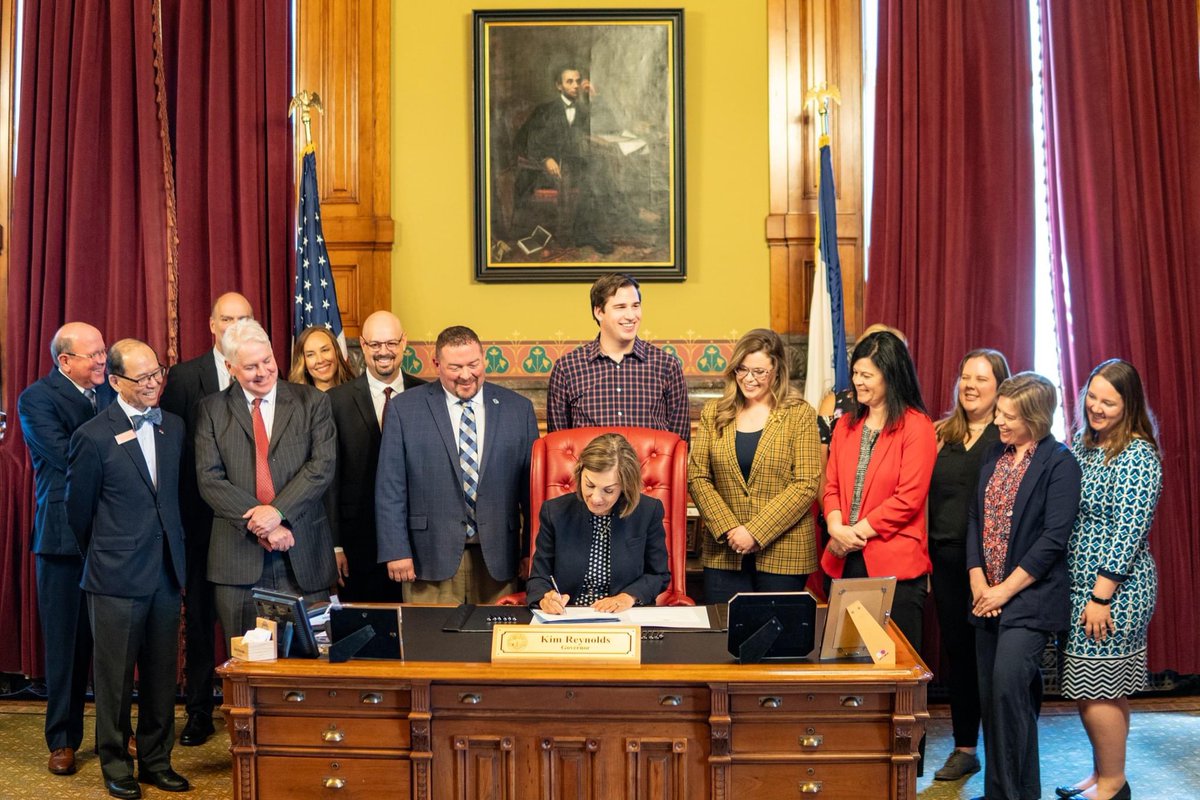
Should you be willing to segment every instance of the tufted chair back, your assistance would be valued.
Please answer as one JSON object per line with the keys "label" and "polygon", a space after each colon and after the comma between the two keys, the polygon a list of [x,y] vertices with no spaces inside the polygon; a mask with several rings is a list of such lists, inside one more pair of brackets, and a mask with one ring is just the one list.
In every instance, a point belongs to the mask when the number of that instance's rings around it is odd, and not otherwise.
{"label": "tufted chair back", "polygon": [[657,597],[657,605],[694,605],[686,590],[687,444],[672,432],[636,427],[586,427],[558,431],[546,434],[534,443],[531,460],[530,495],[531,530],[530,558],[534,553],[542,502],[575,491],[573,475],[578,453],[597,436],[611,432],[620,433],[630,442],[642,465],[643,493],[662,502],[665,512],[664,520],[671,578],[668,588]]}

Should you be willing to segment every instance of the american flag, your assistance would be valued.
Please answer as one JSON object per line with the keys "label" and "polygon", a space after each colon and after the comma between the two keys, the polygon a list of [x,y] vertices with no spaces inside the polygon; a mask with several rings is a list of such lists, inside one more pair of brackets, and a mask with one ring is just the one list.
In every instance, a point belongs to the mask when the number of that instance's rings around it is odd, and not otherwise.
{"label": "american flag", "polygon": [[322,231],[316,170],[315,152],[309,147],[303,157],[298,213],[297,242],[297,260],[294,301],[293,336],[298,336],[305,328],[316,325],[323,326],[332,331],[344,350],[344,333],[329,258]]}

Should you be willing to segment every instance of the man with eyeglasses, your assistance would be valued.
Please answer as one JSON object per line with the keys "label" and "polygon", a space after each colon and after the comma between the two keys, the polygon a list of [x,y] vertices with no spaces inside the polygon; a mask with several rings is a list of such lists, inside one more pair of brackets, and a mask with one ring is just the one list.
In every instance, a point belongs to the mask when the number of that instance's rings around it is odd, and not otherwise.
{"label": "man with eyeglasses", "polygon": [[55,366],[49,374],[27,387],[18,398],[18,411],[23,436],[30,453],[35,478],[36,506],[31,550],[36,556],[38,607],[45,649],[46,709],[45,736],[49,752],[48,771],[65,776],[75,772],[75,752],[82,742],[85,698],[92,652],[92,639],[81,582],[84,561],[67,519],[65,504],[69,439],[76,429],[108,406],[116,394],[105,380],[105,347],[101,331],[84,322],[69,322],[54,334],[49,347]]}
{"label": "man with eyeglasses", "polygon": [[376,483],[378,561],[386,564],[390,578],[402,584],[406,602],[490,604],[515,590],[518,573],[528,573],[521,559],[527,553],[530,455],[539,431],[531,402],[516,392],[485,382],[486,361],[478,335],[463,325],[442,330],[435,344],[434,364],[439,380],[403,393],[391,402],[384,417]]}
{"label": "man with eyeglasses", "polygon": [[[175,680],[181,593],[186,577],[184,533],[179,504],[179,481],[185,434],[184,420],[157,407],[166,374],[154,350],[143,342],[126,338],[114,344],[108,354],[109,383],[117,392],[118,400],[76,430],[70,442],[67,478],[67,517],[85,561],[82,578],[94,639],[94,685],[97,747],[102,775],[109,795],[119,798],[141,798],[140,781],[174,793],[189,790],[189,782],[173,770]],[[132,701],[135,666],[138,680],[137,777],[127,748],[125,730]]]}
{"label": "man with eyeglasses", "polygon": [[204,397],[228,389],[231,379],[218,345],[224,333],[235,321],[253,319],[253,311],[248,300],[240,293],[230,292],[219,296],[213,304],[209,325],[213,340],[212,348],[197,357],[174,366],[161,398],[161,408],[183,418],[187,427],[180,491],[180,501],[187,539],[187,560],[188,572],[185,596],[185,696],[187,721],[179,737],[182,746],[201,746],[213,733],[216,615],[212,586],[206,575],[213,511],[200,495],[196,479],[194,443],[199,403]]}
{"label": "man with eyeglasses", "polygon": [[327,509],[332,528],[335,553],[340,549],[344,555],[338,559],[341,600],[362,602],[401,602],[400,584],[390,581],[385,566],[378,563],[375,510],[376,469],[385,410],[402,392],[427,382],[403,372],[402,361],[407,345],[407,336],[399,319],[392,313],[383,310],[372,313],[363,323],[359,338],[367,371],[354,380],[331,389],[328,393],[338,437],[338,455],[335,479],[327,495]]}

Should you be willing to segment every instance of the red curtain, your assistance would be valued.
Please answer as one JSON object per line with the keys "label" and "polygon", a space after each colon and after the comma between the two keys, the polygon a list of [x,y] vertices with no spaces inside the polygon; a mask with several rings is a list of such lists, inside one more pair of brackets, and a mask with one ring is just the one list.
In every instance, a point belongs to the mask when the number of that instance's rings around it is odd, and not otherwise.
{"label": "red curtain", "polygon": [[[875,174],[865,307],[866,321],[889,323],[907,334],[928,410],[935,419],[951,406],[958,362],[968,350],[985,346],[1002,350],[1015,370],[1033,367],[1034,241],[1031,79],[1028,8],[1024,0],[964,3],[935,0],[885,0],[880,5],[876,97]],[[940,644],[933,602],[926,609],[923,651],[927,663],[938,665]]]}
{"label": "red curtain", "polygon": [[229,290],[242,292],[271,336],[278,360],[286,366],[290,353],[291,321],[291,283],[294,278],[293,223],[295,204],[291,126],[287,114],[291,91],[290,0],[242,0],[220,4],[203,0],[162,0],[166,49],[167,92],[174,146],[179,223],[180,302],[179,307],[180,361],[212,348],[208,323],[212,299]]}
{"label": "red curtain", "polygon": [[[170,169],[164,116],[160,117],[155,78],[154,22],[150,2],[25,0],[24,9],[22,72],[9,275],[5,408],[15,410],[19,391],[52,368],[47,346],[55,330],[67,320],[84,320],[102,329],[108,344],[125,337],[142,338],[164,353],[168,339],[168,180]],[[0,539],[6,559],[0,567],[0,641],[20,644],[0,649],[0,670],[40,675],[42,658],[30,537],[33,517],[32,471],[15,417],[0,445]]]}
{"label": "red curtain", "polygon": [[1200,541],[1194,532],[1200,515],[1200,453],[1191,438],[1200,389],[1189,368],[1200,358],[1200,330],[1195,321],[1200,302],[1200,80],[1197,75],[1198,37],[1195,5],[1189,1],[1133,3],[1119,0],[1041,0],[1047,83],[1046,111],[1052,265],[1068,419],[1073,419],[1079,389],[1096,363],[1111,357],[1123,357],[1137,366],[1159,420],[1165,483],[1151,540],[1160,574],[1159,604],[1149,637],[1151,669],[1200,673],[1200,602],[1194,589],[1200,569]]}

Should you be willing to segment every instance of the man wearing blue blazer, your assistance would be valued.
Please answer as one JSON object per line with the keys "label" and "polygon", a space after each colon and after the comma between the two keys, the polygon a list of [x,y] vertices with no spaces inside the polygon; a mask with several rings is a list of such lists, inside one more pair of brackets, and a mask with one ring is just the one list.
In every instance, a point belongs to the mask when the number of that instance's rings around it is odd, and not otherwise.
{"label": "man wearing blue blazer", "polygon": [[515,590],[528,540],[529,468],[532,445],[539,434],[531,402],[517,393],[485,382],[486,363],[479,338],[470,328],[455,326],[442,331],[436,340],[434,363],[440,381],[409,389],[390,402],[384,421],[376,484],[378,560],[387,565],[390,578],[403,583],[406,601],[426,603],[490,603]]}
{"label": "man wearing blue blazer", "polygon": [[106,350],[101,332],[89,324],[71,321],[58,329],[49,348],[56,368],[24,390],[18,400],[19,420],[35,473],[36,507],[31,548],[36,557],[38,608],[45,649],[45,671],[47,698],[45,736],[49,752],[49,772],[64,775],[75,773],[75,753],[82,741],[85,698],[92,651],[92,640],[81,581],[84,560],[65,514],[66,480],[69,439],[76,429],[108,406],[115,395],[105,378]]}
{"label": "man wearing blue blazer", "polygon": [[[85,561],[81,586],[86,593],[94,640],[94,685],[97,747],[106,788],[114,798],[140,798],[139,780],[165,791],[187,791],[189,782],[170,767],[175,735],[174,718],[175,684],[181,592],[186,579],[184,533],[179,507],[179,481],[185,434],[184,420],[157,407],[166,372],[152,348],[138,340],[124,339],[111,346],[108,357],[109,380],[119,399],[77,430],[71,438],[67,479],[67,515]],[[132,759],[126,748],[125,721],[129,718],[136,666],[138,674],[139,711],[137,729],[139,776],[134,780]]]}

